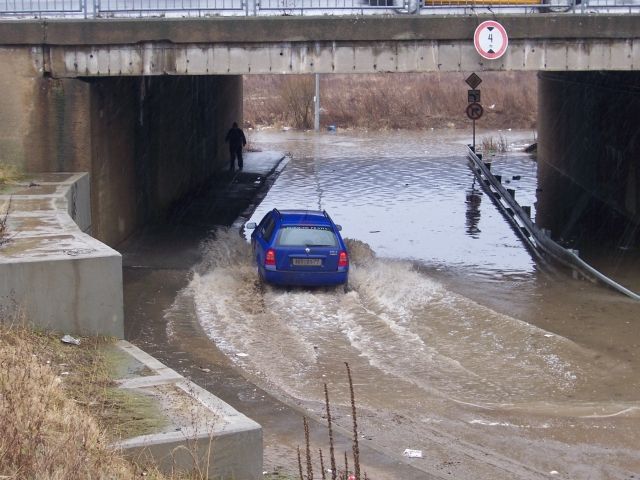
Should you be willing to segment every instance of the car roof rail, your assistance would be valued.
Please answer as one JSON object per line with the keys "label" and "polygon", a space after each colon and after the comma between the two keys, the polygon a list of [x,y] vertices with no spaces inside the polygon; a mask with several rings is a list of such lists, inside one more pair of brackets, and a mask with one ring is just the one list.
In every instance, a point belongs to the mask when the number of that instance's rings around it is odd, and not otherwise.
{"label": "car roof rail", "polygon": [[273,212],[279,216],[281,216],[281,215],[280,211],[276,208],[275,209],[274,207]]}
{"label": "car roof rail", "polygon": [[328,219],[331,224],[335,225],[332,219],[326,211],[326,210],[321,211],[323,212],[325,218]]}

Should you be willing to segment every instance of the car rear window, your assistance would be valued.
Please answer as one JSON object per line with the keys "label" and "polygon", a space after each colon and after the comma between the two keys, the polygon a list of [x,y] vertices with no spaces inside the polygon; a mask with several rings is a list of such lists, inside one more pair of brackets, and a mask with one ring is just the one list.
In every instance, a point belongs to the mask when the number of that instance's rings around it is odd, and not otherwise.
{"label": "car rear window", "polygon": [[278,234],[277,245],[282,246],[321,246],[334,247],[338,245],[336,237],[331,228],[318,226],[288,226],[282,228]]}

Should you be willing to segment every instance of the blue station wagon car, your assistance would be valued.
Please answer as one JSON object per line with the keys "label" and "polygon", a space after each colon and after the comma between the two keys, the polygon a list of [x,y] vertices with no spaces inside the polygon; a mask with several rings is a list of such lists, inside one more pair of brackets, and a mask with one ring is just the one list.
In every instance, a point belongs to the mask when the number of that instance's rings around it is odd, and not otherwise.
{"label": "blue station wagon car", "polygon": [[335,224],[325,211],[291,210],[273,210],[267,213],[258,225],[252,222],[246,224],[245,228],[254,230],[251,236],[251,242],[260,280],[273,284],[309,286],[346,284],[348,280],[349,262],[347,250],[339,232],[341,227]]}

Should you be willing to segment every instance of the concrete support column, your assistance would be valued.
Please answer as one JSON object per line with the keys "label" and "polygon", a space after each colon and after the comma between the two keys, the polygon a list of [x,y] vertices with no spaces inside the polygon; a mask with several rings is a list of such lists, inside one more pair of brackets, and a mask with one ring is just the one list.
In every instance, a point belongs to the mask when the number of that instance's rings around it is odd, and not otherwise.
{"label": "concrete support column", "polygon": [[555,238],[567,241],[574,239],[628,243],[634,241],[634,232],[640,222],[640,120],[637,113],[640,108],[640,72],[540,72],[539,76],[538,161],[538,174],[539,188],[536,220],[539,226],[551,229]]}

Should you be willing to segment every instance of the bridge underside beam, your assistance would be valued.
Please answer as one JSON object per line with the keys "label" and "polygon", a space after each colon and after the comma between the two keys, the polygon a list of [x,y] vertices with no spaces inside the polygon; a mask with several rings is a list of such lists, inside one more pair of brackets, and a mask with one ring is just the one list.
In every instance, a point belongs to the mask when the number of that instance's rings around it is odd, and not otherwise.
{"label": "bridge underside beam", "polygon": [[171,75],[330,73],[420,72],[455,71],[545,70],[564,71],[635,70],[640,68],[640,39],[579,40],[511,40],[507,52],[500,60],[488,61],[479,56],[471,41],[448,41],[434,40],[359,42],[316,41],[312,42],[288,42],[265,44],[195,44],[145,43],[133,45],[73,46],[51,46],[42,51],[41,67],[55,77]]}

